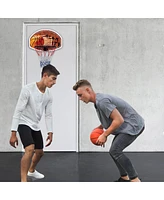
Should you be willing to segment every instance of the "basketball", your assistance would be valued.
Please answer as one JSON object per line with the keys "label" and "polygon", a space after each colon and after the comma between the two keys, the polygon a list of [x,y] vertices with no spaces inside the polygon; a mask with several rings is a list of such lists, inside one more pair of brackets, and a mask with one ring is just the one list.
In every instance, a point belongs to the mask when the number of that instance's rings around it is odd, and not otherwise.
{"label": "basketball", "polygon": [[93,130],[90,135],[90,139],[93,144],[99,146],[99,144],[96,144],[96,142],[98,138],[104,131],[103,129],[97,128]]}

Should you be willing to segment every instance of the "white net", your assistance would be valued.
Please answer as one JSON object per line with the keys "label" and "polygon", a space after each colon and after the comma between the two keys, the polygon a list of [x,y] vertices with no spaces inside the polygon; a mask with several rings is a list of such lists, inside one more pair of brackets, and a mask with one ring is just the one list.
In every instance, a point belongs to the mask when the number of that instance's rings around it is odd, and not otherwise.
{"label": "white net", "polygon": [[52,57],[53,53],[54,55],[55,49],[51,50],[47,50],[47,51],[35,49],[38,55],[40,62],[40,67],[43,67],[49,64],[50,64]]}

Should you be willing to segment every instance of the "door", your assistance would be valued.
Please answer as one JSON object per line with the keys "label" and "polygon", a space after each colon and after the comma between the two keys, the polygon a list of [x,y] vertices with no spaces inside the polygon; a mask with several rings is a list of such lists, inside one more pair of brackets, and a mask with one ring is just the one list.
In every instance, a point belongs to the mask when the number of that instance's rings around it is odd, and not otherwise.
{"label": "door", "polygon": [[[56,85],[55,85],[50,89],[53,97],[53,104],[52,108],[53,118],[53,131],[54,131],[52,144],[49,147],[44,147],[44,151],[78,151],[78,103],[75,91],[73,91],[72,86],[76,83],[78,75],[78,23],[24,23],[23,40],[23,85],[33,82],[39,81],[41,77],[41,73],[40,60],[41,58],[34,49],[30,48],[29,40],[32,35],[38,31],[43,30],[50,30],[58,34],[61,38],[61,47],[55,51],[53,55],[51,56],[50,63],[55,66],[60,73],[58,77]],[[47,134],[44,117],[43,115],[41,122],[41,129],[43,136],[45,146],[46,142]],[[42,60],[44,57],[42,54]]]}

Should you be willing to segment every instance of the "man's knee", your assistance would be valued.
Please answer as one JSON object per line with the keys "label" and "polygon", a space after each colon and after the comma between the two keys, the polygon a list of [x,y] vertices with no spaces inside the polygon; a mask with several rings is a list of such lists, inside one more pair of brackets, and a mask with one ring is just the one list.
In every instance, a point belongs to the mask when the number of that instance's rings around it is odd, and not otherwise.
{"label": "man's knee", "polygon": [[122,153],[123,152],[116,148],[112,148],[109,150],[109,154],[112,155],[110,156],[116,160],[121,156]]}
{"label": "man's knee", "polygon": [[25,148],[25,154],[31,156],[33,155],[34,151],[34,145],[32,145],[34,144],[30,145],[26,147]]}

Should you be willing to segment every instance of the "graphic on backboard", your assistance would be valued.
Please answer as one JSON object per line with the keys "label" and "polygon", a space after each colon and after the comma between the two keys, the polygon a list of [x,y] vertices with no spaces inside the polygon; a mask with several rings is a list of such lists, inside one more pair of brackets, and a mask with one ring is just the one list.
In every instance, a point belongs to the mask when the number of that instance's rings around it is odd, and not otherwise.
{"label": "graphic on backboard", "polygon": [[56,32],[52,30],[46,29],[42,30],[40,30],[34,33],[29,39],[29,47],[34,50],[35,50],[39,58],[40,62],[40,67],[44,67],[45,65],[50,64],[52,57],[55,51],[56,50],[60,49],[62,46],[62,39],[60,35]]}

